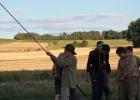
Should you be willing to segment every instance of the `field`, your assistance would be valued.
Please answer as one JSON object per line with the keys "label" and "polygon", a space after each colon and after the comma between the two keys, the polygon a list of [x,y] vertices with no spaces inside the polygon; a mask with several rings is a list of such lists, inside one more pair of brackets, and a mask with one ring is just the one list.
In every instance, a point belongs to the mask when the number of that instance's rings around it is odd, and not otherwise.
{"label": "field", "polygon": [[[2,43],[0,46],[0,71],[4,71],[23,70],[49,70],[51,69],[53,64],[50,59],[40,47],[36,42],[20,41],[13,42],[9,41],[10,42]],[[89,52],[94,49],[96,44],[97,40],[88,40],[88,47],[80,48],[76,48],[77,55],[76,56],[78,60],[78,69],[85,69],[86,67],[86,66],[88,55]],[[119,46],[120,43],[122,47],[123,46],[132,45],[132,43],[125,40],[105,40],[103,41],[111,46],[110,57],[110,63],[112,68],[115,69],[116,69],[117,65],[117,62],[119,58],[116,54],[116,47]],[[61,52],[63,52],[63,48],[61,48],[67,44],[67,43],[71,43],[73,42],[72,40],[64,41],[60,40],[62,41],[58,41],[56,45],[52,45],[54,44],[50,42],[47,43],[41,42],[40,45],[47,50],[51,52],[56,56]],[[140,55],[140,53],[139,49],[134,49],[134,54]],[[77,42],[81,42],[80,40]]]}
{"label": "field", "polygon": [[[53,85],[54,80],[51,74],[51,69],[53,64],[50,59],[45,53],[39,46],[38,44],[32,41],[23,41],[7,40],[5,41],[0,39],[0,72],[1,70],[0,77],[0,91],[1,95],[0,96],[0,100],[50,100],[54,100],[54,83]],[[88,46],[83,48],[76,47],[75,51],[76,51],[77,55],[76,55],[78,62],[77,69],[78,67],[77,76],[77,83],[88,96],[90,97],[91,91],[91,86],[89,81],[89,83],[85,82],[85,72],[88,55],[89,52],[94,49],[96,44],[97,40],[88,40]],[[125,40],[104,40],[104,42],[110,45],[111,49],[110,54],[110,59],[109,57],[111,68],[116,69],[119,57],[116,54],[116,48],[119,46],[123,46],[123,47],[127,46],[132,45],[132,43]],[[73,40],[69,40],[61,41],[63,40],[59,41],[55,41],[56,44],[53,43],[53,41],[46,41],[48,42],[39,41],[40,45],[47,50],[51,52],[57,57],[60,52],[64,52],[62,47],[66,45],[68,43],[72,43],[75,41]],[[117,100],[117,88],[116,88],[112,95],[111,100]],[[114,79],[113,77],[109,85],[111,93],[114,87],[113,85],[114,83]],[[134,54],[138,56],[140,56],[140,49],[138,48],[134,48]],[[84,100],[88,100],[87,99],[77,88],[77,90],[84,98]],[[77,42],[81,42],[79,39]],[[115,69],[113,73],[114,76],[115,71]]]}

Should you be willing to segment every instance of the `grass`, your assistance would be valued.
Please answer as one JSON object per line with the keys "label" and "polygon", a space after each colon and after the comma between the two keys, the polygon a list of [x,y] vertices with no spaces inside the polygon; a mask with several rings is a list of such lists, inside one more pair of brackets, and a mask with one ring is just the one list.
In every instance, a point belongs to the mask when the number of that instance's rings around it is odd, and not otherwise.
{"label": "grass", "polygon": [[1,39],[0,37],[0,44],[8,43],[15,42],[17,41],[13,39]]}
{"label": "grass", "polygon": [[[129,42],[124,39],[116,39],[112,40],[102,40],[103,42],[110,45],[111,46],[120,46],[120,44],[123,45],[132,45],[132,42]],[[66,45],[66,44],[73,43],[75,40],[62,40],[58,42],[57,45],[56,45],[47,49],[51,50],[49,49],[54,50],[60,49]],[[86,47],[95,47],[97,42],[98,41],[100,40],[85,40],[88,42],[88,46]],[[76,40],[79,44],[80,43],[83,41],[81,40]]]}
{"label": "grass", "polygon": [[[29,71],[24,70],[20,71],[12,71],[0,72],[0,100],[54,100],[54,94],[55,96],[54,89],[54,78],[51,74],[51,71],[47,70],[41,70]],[[78,70],[77,73],[77,85],[82,89],[85,94],[89,97],[91,96],[91,86],[90,82],[85,82],[85,70]],[[117,100],[117,93],[118,87],[116,87],[112,95],[111,96],[111,100]],[[115,78],[113,77],[110,83],[109,84],[111,93],[114,87],[114,82]],[[83,100],[87,100],[87,99],[78,88],[76,88],[77,92],[85,99]],[[106,100],[105,99],[104,95],[102,100]],[[115,71],[116,70],[112,71],[114,75]],[[140,91],[139,92],[140,94]]]}

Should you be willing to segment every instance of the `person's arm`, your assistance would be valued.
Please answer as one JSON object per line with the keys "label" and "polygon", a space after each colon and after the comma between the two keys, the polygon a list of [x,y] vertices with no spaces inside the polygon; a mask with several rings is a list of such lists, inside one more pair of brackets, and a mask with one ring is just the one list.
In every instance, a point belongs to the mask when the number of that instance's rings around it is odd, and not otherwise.
{"label": "person's arm", "polygon": [[105,61],[106,65],[106,69],[108,78],[108,82],[110,82],[111,77],[112,77],[110,64],[109,61],[109,54],[107,54],[106,57]]}
{"label": "person's arm", "polygon": [[111,71],[111,69],[109,61],[109,54],[107,54],[105,60],[106,65],[106,69],[107,73],[110,73]]}
{"label": "person's arm", "polygon": [[136,57],[138,67],[140,67],[140,58],[138,56],[134,56]]}
{"label": "person's arm", "polygon": [[50,55],[51,60],[58,66],[63,66],[64,67],[73,65],[73,63],[74,63],[78,60],[74,59],[72,58],[74,57],[69,57],[66,59],[59,59],[56,57],[50,52],[46,51],[46,53],[49,57]]}
{"label": "person's arm", "polygon": [[86,81],[89,82],[90,80],[90,68],[92,61],[92,51],[91,51],[88,56],[87,66],[86,71]]}
{"label": "person's arm", "polygon": [[118,61],[118,65],[115,77],[116,79],[115,84],[118,84],[120,80],[122,70],[121,72],[121,70],[119,62]]}

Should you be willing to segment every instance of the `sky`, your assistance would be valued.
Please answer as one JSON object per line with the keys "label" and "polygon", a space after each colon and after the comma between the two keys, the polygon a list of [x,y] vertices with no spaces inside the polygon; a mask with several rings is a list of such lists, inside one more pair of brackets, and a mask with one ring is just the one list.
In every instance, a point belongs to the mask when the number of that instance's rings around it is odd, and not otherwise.
{"label": "sky", "polygon": [[[137,20],[140,16],[139,9],[140,11],[140,0],[0,0],[0,38],[6,38],[13,39],[15,35],[19,33],[20,32],[32,32],[37,33],[41,35],[46,34],[50,34],[56,36],[57,36],[65,32],[68,34],[70,34],[77,31],[90,31],[92,30],[101,32],[105,30],[111,30],[109,29],[119,32],[128,29],[128,25],[133,21]],[[21,24],[24,28],[23,28],[19,25]],[[19,23],[16,22],[17,19]],[[7,11],[4,9],[5,7]]]}

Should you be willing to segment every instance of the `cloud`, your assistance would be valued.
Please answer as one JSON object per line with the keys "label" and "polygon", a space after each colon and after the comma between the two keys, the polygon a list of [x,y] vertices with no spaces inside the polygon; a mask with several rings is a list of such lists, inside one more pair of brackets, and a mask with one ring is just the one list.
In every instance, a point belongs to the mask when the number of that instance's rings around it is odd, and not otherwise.
{"label": "cloud", "polygon": [[9,10],[9,12],[14,13],[22,13],[27,11],[24,9],[16,8],[14,9]]}
{"label": "cloud", "polygon": [[97,18],[104,18],[117,17],[123,17],[123,15],[121,14],[117,14],[105,13],[99,13],[97,16]]}
{"label": "cloud", "polygon": [[[123,17],[123,15],[119,14],[101,13],[100,13],[95,15],[91,14],[83,14],[69,15],[61,17],[45,18],[35,18],[25,19],[21,19],[17,20],[21,23],[22,27],[23,25],[26,29],[27,27],[29,31],[32,30],[36,31],[37,30],[41,30],[45,33],[46,31],[51,33],[62,32],[70,32],[79,30],[80,31],[97,30],[99,30],[108,29],[106,25],[105,26],[102,24],[109,24],[109,22],[103,21],[101,21],[101,19],[110,18],[108,19],[112,18],[113,19],[115,17]],[[0,20],[0,25],[1,23],[0,29],[3,31],[16,31],[23,30],[14,19],[12,20],[6,19],[8,20]],[[10,11],[18,13],[20,12],[24,12],[26,10],[22,9],[12,9],[14,10],[10,10]],[[110,22],[112,25],[116,23],[111,20]]]}
{"label": "cloud", "polygon": [[18,31],[22,29],[22,28],[18,26],[18,27],[14,25],[12,26],[0,26],[0,30],[3,31]]}

